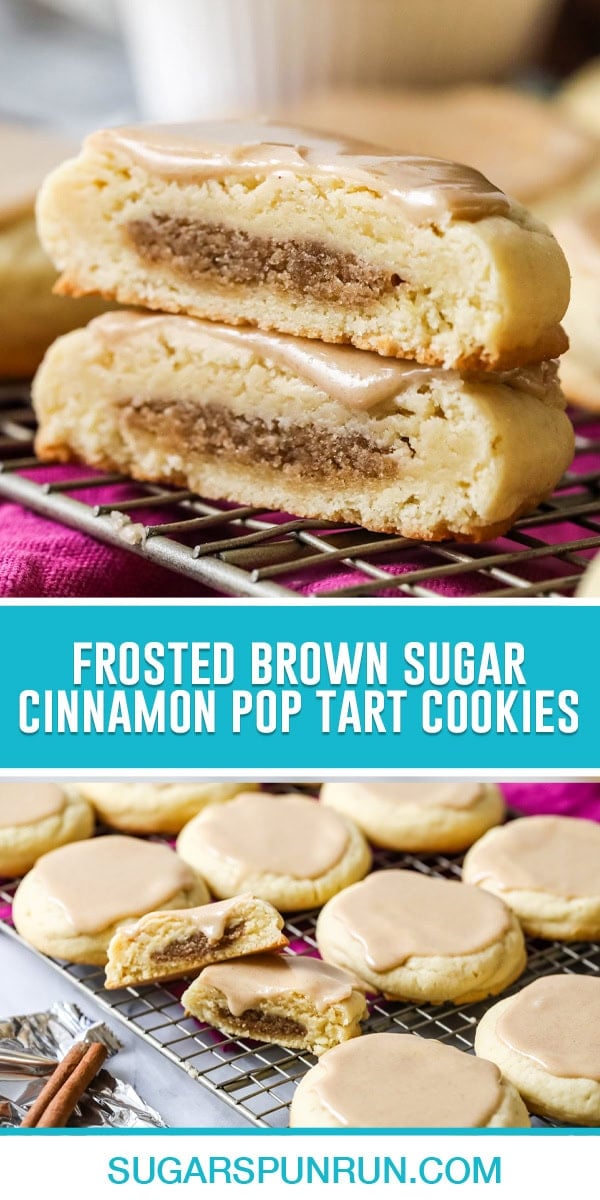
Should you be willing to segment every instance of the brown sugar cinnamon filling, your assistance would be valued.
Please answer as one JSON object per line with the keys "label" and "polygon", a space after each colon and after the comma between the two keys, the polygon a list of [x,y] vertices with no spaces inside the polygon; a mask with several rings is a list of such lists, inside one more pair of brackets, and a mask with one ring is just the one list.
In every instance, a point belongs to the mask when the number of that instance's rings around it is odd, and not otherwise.
{"label": "brown sugar cinnamon filling", "polygon": [[240,463],[290,469],[302,477],[313,477],[317,474],[336,472],[371,478],[381,478],[396,471],[397,464],[390,449],[379,446],[363,434],[326,431],[316,426],[246,417],[218,404],[153,399],[122,402],[120,408],[123,431],[151,439],[154,447],[167,455],[180,454],[188,458],[192,455],[231,458]]}
{"label": "brown sugar cinnamon filling", "polygon": [[152,961],[158,965],[167,965],[174,961],[178,964],[182,962],[194,960],[218,949],[223,949],[237,939],[245,931],[243,922],[239,922],[225,930],[217,942],[210,940],[204,932],[197,931],[184,938],[172,940],[166,947],[157,947],[152,953]]}
{"label": "brown sugar cinnamon filling", "polygon": [[245,1011],[241,1017],[235,1017],[227,1007],[220,1007],[217,1014],[229,1027],[258,1040],[263,1036],[278,1038],[305,1038],[307,1032],[305,1027],[299,1022],[287,1017],[277,1014],[270,1014],[257,1009],[251,1008]]}
{"label": "brown sugar cinnamon filling", "polygon": [[376,300],[394,291],[403,281],[399,275],[378,269],[351,253],[345,253],[314,239],[284,240],[257,236],[219,224],[156,213],[147,218],[128,221],[125,228],[139,255],[146,262],[167,266],[181,276],[192,281],[207,279],[227,285],[263,285],[285,292],[309,296],[319,300],[353,305]]}

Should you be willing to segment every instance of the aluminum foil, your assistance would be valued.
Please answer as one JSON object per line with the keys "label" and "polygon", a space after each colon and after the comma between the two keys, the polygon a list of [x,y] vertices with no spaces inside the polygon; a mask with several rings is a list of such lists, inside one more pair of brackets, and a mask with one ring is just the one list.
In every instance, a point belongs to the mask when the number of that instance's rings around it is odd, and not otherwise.
{"label": "aluminum foil", "polygon": [[[77,1041],[105,1043],[110,1057],[121,1048],[121,1043],[105,1023],[90,1021],[75,1004],[57,1002],[44,1012],[12,1017],[0,1022],[0,1127],[19,1127],[27,1110],[42,1088],[53,1067]],[[75,1127],[164,1127],[164,1123],[156,1111],[146,1104],[129,1084],[115,1077],[107,1069],[102,1069],[93,1081],[70,1118],[69,1125]]]}

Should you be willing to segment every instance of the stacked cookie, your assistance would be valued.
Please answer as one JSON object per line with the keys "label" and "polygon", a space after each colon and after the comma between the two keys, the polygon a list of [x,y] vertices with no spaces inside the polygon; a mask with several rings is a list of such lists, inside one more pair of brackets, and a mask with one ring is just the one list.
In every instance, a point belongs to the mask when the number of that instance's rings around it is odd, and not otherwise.
{"label": "stacked cookie", "polygon": [[159,313],[124,312],[103,318],[53,346],[35,382],[34,397],[40,423],[38,451],[44,458],[77,459],[147,479],[180,484],[210,496],[422,538],[477,540],[499,533],[550,492],[572,457],[573,440],[553,360],[568,344],[559,323],[568,303],[569,281],[565,258],[548,230],[476,171],[443,160],[390,155],[371,146],[279,126],[230,124],[118,129],[93,135],[79,156],[50,175],[38,199],[40,237],[62,273],[60,289],[69,294],[97,293]]}
{"label": "stacked cookie", "polygon": [[549,223],[567,257],[572,277],[571,300],[565,322],[571,345],[560,366],[561,383],[568,399],[589,409],[600,410],[600,110],[600,64],[595,59],[550,99],[506,86],[470,85],[434,90],[343,90],[313,94],[290,111],[287,117],[344,135],[351,132],[398,151],[447,156],[472,164],[499,183],[501,187]]}

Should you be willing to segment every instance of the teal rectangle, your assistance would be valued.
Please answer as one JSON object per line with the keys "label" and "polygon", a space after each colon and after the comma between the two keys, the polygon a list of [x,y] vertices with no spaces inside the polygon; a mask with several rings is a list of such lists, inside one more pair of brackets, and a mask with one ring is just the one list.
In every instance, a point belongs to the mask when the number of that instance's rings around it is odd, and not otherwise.
{"label": "teal rectangle", "polygon": [[[599,618],[596,606],[565,604],[412,605],[406,602],[370,605],[308,604],[60,605],[2,605],[3,680],[0,689],[0,771],[28,768],[46,771],[120,769],[269,771],[424,770],[537,770],[544,771],[593,770],[600,757],[598,709]],[[73,647],[75,642],[138,646],[174,642],[231,643],[235,652],[236,681],[214,687],[215,732],[128,732],[117,724],[113,732],[43,730],[27,733],[19,725],[19,699],[24,690],[40,694],[38,709],[29,704],[29,721],[39,717],[48,692],[50,712],[61,689],[77,710],[83,697],[73,682]],[[327,642],[334,658],[344,642],[352,654],[362,642],[386,646],[388,668],[386,686],[370,680],[363,660],[355,685],[343,688],[355,696],[344,703],[359,716],[360,728],[338,729],[339,691],[331,705],[336,718],[329,733],[323,730],[322,706],[311,683],[251,685],[250,648],[252,640],[294,648],[311,643],[310,662],[322,656]],[[460,643],[472,646],[476,664],[487,647],[488,673],[483,681],[406,686],[406,644],[447,644],[451,662]],[[502,665],[507,643],[523,644],[525,684],[515,683],[516,699],[510,711],[518,727],[495,728],[502,693],[512,689],[489,674],[495,654]],[[297,693],[302,711],[291,717],[289,730],[258,731],[253,717],[260,690],[274,693],[265,710],[280,713],[284,691]],[[167,710],[181,692],[182,713],[192,689],[185,674],[180,687],[170,660],[163,690],[146,683],[138,689],[148,707],[162,690]],[[384,731],[366,732],[363,719],[368,692],[385,693]],[[249,691],[253,707],[236,734],[231,728],[232,689]],[[440,693],[432,714],[444,718],[441,730],[428,733],[423,726],[423,693],[428,690]],[[136,686],[103,682],[105,710],[109,711],[119,689],[128,712]],[[530,704],[549,708],[542,732],[524,722],[526,692]],[[389,693],[404,690],[401,729],[394,731]],[[568,719],[557,698],[567,693],[577,696]],[[457,710],[457,729],[448,728],[447,713]],[[98,690],[93,676],[87,671],[84,680],[93,694]],[[478,714],[482,732],[472,726],[472,713]],[[337,690],[324,678],[320,689]],[[461,714],[466,714],[467,728],[461,729]]]}

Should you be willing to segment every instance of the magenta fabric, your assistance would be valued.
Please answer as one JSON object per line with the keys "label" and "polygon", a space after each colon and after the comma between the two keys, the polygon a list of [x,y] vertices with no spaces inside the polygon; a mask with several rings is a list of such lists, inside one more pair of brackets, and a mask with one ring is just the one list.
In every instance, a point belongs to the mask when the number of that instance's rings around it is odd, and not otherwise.
{"label": "magenta fabric", "polygon": [[[0,597],[196,597],[209,597],[215,594],[198,582],[160,568],[126,550],[111,547],[8,502],[0,503]],[[277,577],[277,582],[302,595],[316,595],[366,582],[364,576],[341,563],[331,565],[328,570],[296,571]],[[410,549],[374,557],[372,561],[399,575],[411,570],[441,564],[427,549]],[[439,596],[457,598],[482,594],[482,579],[468,574],[433,583]],[[116,506],[126,498],[137,495],[134,484],[74,492],[76,498],[91,504],[110,502]],[[563,523],[527,531],[548,543],[590,536],[590,530],[575,523]],[[70,466],[40,468],[26,473],[37,482],[58,481],[90,474],[89,469]],[[522,573],[532,580],[570,573],[572,567],[548,556],[544,561],[530,564]],[[586,472],[600,469],[600,453],[579,453],[575,465],[576,471]],[[516,545],[505,538],[479,547],[469,547],[469,553],[482,556],[499,549],[512,550]],[[585,429],[586,437],[600,439],[600,423],[587,422]],[[156,513],[135,512],[134,520],[147,523],[159,520]],[[227,526],[211,530],[210,538],[218,539],[227,534]],[[380,594],[401,597],[401,593],[390,589]],[[163,508],[160,519],[167,522],[171,514]],[[499,584],[491,578],[487,585],[490,591]],[[284,520],[283,513],[269,519]]]}
{"label": "magenta fabric", "polygon": [[574,783],[504,783],[500,785],[508,805],[526,815],[549,813],[592,819],[600,822],[600,780],[596,782]]}

